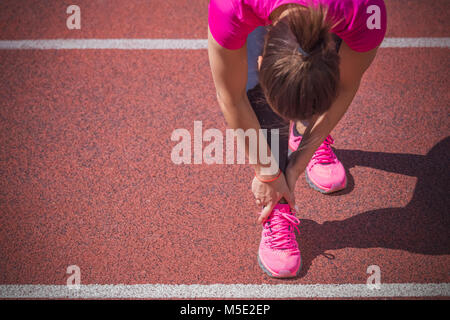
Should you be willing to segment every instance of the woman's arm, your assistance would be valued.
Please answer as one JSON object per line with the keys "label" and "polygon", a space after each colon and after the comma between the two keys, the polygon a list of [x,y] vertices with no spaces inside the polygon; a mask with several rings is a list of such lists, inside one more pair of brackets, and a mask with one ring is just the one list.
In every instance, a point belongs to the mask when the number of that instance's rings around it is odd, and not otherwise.
{"label": "woman's arm", "polygon": [[237,136],[237,139],[243,139],[242,145],[245,145],[245,151],[250,159],[256,160],[256,164],[253,164],[254,169],[257,176],[263,179],[272,182],[262,182],[255,177],[252,183],[252,191],[255,196],[257,205],[265,206],[258,219],[259,224],[264,222],[280,199],[283,198],[294,208],[295,202],[293,194],[288,187],[284,174],[280,173],[279,177],[273,181],[272,180],[278,176],[279,171],[269,174],[263,170],[272,167],[271,163],[267,164],[262,164],[259,158],[259,148],[266,148],[267,152],[264,154],[270,155],[270,149],[265,138],[259,142],[259,135],[260,125],[256,116],[248,100],[246,90],[248,66],[247,63],[247,49],[246,45],[237,50],[229,50],[222,47],[214,40],[208,27],[208,51],[210,63],[218,101],[227,123],[230,128],[235,129],[241,129],[245,131],[252,129],[256,132],[257,140],[256,155],[250,155],[248,139],[244,137]]}
{"label": "woman's arm", "polygon": [[312,119],[303,136],[298,150],[291,155],[286,173],[286,179],[291,190],[294,190],[297,179],[303,173],[316,150],[330,133],[347,111],[359,87],[363,75],[374,59],[378,48],[362,53],[353,51],[343,41],[339,52],[340,58],[340,83],[338,96],[328,111],[321,115]]}
{"label": "woman's arm", "polygon": [[[237,50],[229,50],[222,47],[213,39],[208,27],[208,52],[213,80],[215,85],[218,102],[227,123],[230,128],[235,129],[239,128],[244,130],[251,129],[259,130],[260,126],[246,95],[247,71],[247,50],[246,45]],[[246,151],[248,156],[248,145],[246,144]]]}

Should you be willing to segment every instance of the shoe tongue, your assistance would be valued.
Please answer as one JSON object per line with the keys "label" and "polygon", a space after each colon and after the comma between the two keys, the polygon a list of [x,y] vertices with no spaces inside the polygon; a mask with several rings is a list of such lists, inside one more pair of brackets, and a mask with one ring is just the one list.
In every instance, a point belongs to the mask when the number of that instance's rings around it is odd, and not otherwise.
{"label": "shoe tongue", "polygon": [[[280,230],[281,229],[285,228],[286,226],[289,222],[283,218],[279,219],[277,219],[277,222],[272,221],[269,225],[272,231]],[[289,204],[278,204],[274,207],[273,212],[276,210],[280,213],[292,214],[291,213],[291,209]]]}
{"label": "shoe tongue", "polygon": [[286,213],[290,213],[290,208],[289,204],[277,204],[274,208],[274,210],[279,210],[281,212]]}

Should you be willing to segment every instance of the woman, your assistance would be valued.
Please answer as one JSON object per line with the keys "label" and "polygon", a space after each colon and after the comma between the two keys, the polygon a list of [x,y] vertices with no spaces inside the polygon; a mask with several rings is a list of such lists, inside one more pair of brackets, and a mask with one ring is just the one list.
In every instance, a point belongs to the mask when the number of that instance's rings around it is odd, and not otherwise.
{"label": "woman", "polygon": [[[330,133],[348,109],[359,87],[362,76],[372,62],[386,32],[386,10],[383,0],[317,0],[313,2],[302,0],[211,0],[209,7],[208,52],[219,104],[228,124],[233,129],[258,130],[263,126],[272,128],[282,121],[291,121],[288,146],[293,152],[287,162],[287,156],[280,155],[279,164],[280,170],[274,174],[267,174],[264,169],[268,166],[258,159],[254,166],[255,176],[252,182],[252,189],[258,205],[264,206],[257,222],[263,223],[262,237],[258,253],[258,261],[263,270],[271,276],[283,278],[296,276],[300,270],[301,259],[294,231],[299,222],[295,215],[294,189],[297,179],[304,171],[311,186],[325,194],[346,188],[345,170],[330,147],[333,142]],[[264,42],[263,54],[258,58],[259,74],[259,87],[266,102],[270,108],[270,112],[253,107],[248,100],[253,91],[246,92],[247,76],[247,37],[257,26],[269,26]],[[336,37],[344,40],[336,52]],[[248,155],[249,149],[246,140],[246,151]],[[262,146],[268,149],[270,143]]]}

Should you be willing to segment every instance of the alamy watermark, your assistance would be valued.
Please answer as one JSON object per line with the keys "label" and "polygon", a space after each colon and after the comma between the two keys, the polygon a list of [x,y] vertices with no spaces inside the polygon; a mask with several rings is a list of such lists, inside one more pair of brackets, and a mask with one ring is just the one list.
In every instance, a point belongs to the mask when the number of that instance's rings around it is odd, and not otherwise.
{"label": "alamy watermark", "polygon": [[79,266],[75,265],[69,265],[66,270],[66,274],[67,274],[71,275],[67,278],[66,284],[69,289],[73,289],[76,290],[80,289],[81,279],[81,271]]}
{"label": "alamy watermark", "polygon": [[[70,15],[66,18],[66,25],[69,30],[81,30],[81,9],[79,5],[71,4],[66,9],[66,14]],[[366,14],[370,15],[366,21],[366,25],[369,30],[377,29],[381,29],[381,8],[376,5],[371,5],[366,8]]]}
{"label": "alamy watermark", "polygon": [[278,173],[279,153],[279,129],[270,129],[270,151],[267,144],[267,129],[249,129],[245,131],[242,129],[226,129],[225,134],[219,129],[211,128],[203,130],[203,126],[202,121],[194,121],[193,130],[193,138],[190,131],[184,128],[179,128],[174,130],[171,135],[171,140],[178,143],[173,146],[171,153],[171,159],[174,164],[246,164],[246,156],[245,141],[248,140],[248,164],[263,164],[260,175],[273,175]]}
{"label": "alamy watermark", "polygon": [[381,270],[379,266],[377,265],[369,265],[366,271],[368,275],[369,273],[370,275],[367,280],[366,284],[369,290],[379,290],[381,287]]}
{"label": "alamy watermark", "polygon": [[80,30],[81,28],[81,10],[79,6],[77,5],[71,5],[66,9],[66,13],[70,15],[66,18],[66,25],[69,30]]}

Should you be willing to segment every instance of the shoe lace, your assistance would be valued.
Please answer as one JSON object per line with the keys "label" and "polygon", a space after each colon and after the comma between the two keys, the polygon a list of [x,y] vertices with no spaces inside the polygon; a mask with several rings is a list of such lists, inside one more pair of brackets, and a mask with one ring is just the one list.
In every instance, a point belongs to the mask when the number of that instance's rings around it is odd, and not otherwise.
{"label": "shoe lace", "polygon": [[324,142],[321,144],[314,154],[312,158],[312,161],[314,161],[314,164],[326,164],[333,163],[335,162],[337,158],[332,149],[330,145],[334,143],[334,139],[329,135],[328,135]]}
{"label": "shoe lace", "polygon": [[269,236],[267,241],[269,245],[272,249],[279,249],[283,250],[292,249],[297,249],[298,247],[295,237],[294,227],[300,234],[298,227],[300,220],[294,215],[290,213],[285,213],[278,210],[274,210],[270,217],[267,220],[264,226],[266,234]]}

